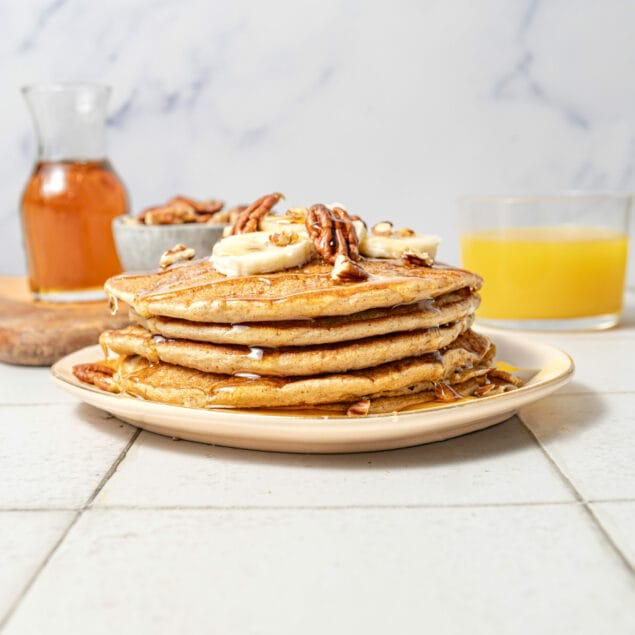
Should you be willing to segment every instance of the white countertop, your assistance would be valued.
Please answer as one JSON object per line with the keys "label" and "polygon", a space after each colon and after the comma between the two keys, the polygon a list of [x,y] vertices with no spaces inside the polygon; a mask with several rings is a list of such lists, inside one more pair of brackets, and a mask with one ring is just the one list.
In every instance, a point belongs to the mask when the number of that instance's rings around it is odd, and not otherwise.
{"label": "white countertop", "polygon": [[0,365],[0,618],[7,633],[387,633],[635,633],[635,305],[632,298],[622,326],[610,332],[531,336],[559,346],[574,356],[578,371],[572,383],[499,426],[452,440],[398,451],[338,456],[272,454],[179,442],[134,429],[56,389],[45,369]]}

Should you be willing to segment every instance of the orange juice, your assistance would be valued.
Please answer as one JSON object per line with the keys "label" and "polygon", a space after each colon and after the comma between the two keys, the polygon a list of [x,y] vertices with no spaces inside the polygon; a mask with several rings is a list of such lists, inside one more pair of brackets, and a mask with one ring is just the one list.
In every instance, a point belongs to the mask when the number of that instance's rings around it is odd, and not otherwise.
{"label": "orange juice", "polygon": [[480,274],[484,279],[482,303],[476,315],[483,318],[517,320],[567,319],[614,314],[621,312],[628,247],[628,236],[613,230],[584,227],[532,227],[481,231],[461,237],[462,258],[464,267]]}

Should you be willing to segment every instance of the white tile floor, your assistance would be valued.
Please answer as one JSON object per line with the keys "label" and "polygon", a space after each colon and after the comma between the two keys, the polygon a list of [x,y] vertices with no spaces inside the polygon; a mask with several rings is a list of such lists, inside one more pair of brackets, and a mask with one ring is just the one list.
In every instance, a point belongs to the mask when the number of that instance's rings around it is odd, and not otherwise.
{"label": "white tile floor", "polygon": [[84,504],[111,467],[134,433],[134,429],[105,413],[85,405],[71,404],[21,406],[6,406],[1,409],[0,430],[0,463],[2,470],[0,481],[0,509],[23,509],[78,508]]}
{"label": "white tile floor", "polygon": [[7,629],[7,634],[50,633],[193,633],[197,632],[372,633],[397,632],[492,633],[519,632],[528,624],[538,633],[600,633],[610,621],[612,632],[634,632],[635,614],[624,609],[635,602],[635,587],[632,576],[579,505],[518,507],[321,510],[146,510],[91,511],[84,514],[30,590]]}
{"label": "white tile floor", "polygon": [[456,505],[575,501],[575,496],[546,457],[536,450],[536,442],[519,420],[515,418],[494,429],[456,439],[450,443],[439,443],[396,451],[351,455],[300,455],[257,452],[209,446],[181,441],[175,442],[143,431],[116,473],[108,482],[95,501],[95,506],[170,507],[315,507]]}
{"label": "white tile floor", "polygon": [[497,427],[447,442],[383,453],[329,457],[259,453],[193,444],[141,433],[53,388],[45,370],[0,366],[0,622],[8,634],[38,633],[384,633],[591,633],[632,634],[635,629],[635,317],[632,306],[623,328],[601,334],[537,336],[570,351],[579,366],[575,383]]}

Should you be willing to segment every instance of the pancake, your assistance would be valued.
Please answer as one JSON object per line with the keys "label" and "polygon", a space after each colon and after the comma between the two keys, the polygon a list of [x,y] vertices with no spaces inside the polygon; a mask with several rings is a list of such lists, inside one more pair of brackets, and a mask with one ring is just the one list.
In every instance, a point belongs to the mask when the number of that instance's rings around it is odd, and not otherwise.
{"label": "pancake", "polygon": [[440,264],[429,267],[409,266],[400,260],[386,259],[364,259],[360,263],[369,275],[367,279],[343,283],[334,281],[331,277],[333,267],[322,260],[315,259],[303,267],[285,270],[280,272],[231,278],[219,273],[209,261],[203,260],[174,265],[162,271],[134,274],[123,274],[109,279],[105,285],[106,292],[112,297],[124,301],[143,317],[163,316],[208,323],[235,323],[273,321],[347,315],[375,308],[383,308],[415,303],[430,298],[435,298],[460,289],[479,290],[483,281],[477,274]]}
{"label": "pancake", "polygon": [[144,318],[132,311],[129,318],[151,332],[168,338],[236,345],[277,347],[288,346],[307,346],[355,340],[389,333],[420,330],[454,322],[470,315],[476,310],[480,301],[479,296],[465,289],[435,298],[392,308],[373,309],[350,315],[278,322],[256,322],[237,324],[210,324],[157,316]]}
{"label": "pancake", "polygon": [[160,361],[206,372],[233,375],[240,373],[247,373],[278,377],[283,377],[343,372],[376,366],[380,364],[432,352],[449,345],[473,323],[473,316],[468,316],[456,322],[433,328],[366,338],[352,341],[301,347],[267,348],[224,345],[186,340],[176,340],[154,335],[139,325],[128,326],[123,329],[103,332],[99,342],[105,347],[121,355],[140,355],[151,361]]}
{"label": "pancake", "polygon": [[[491,344],[486,337],[469,330],[457,338],[445,349],[434,353],[413,357],[360,370],[314,376],[286,377],[238,377],[205,372],[162,362],[152,362],[141,356],[121,356],[101,366],[114,370],[112,377],[106,377],[101,387],[114,392],[121,392],[158,402],[199,408],[222,407],[249,408],[271,408],[345,402],[353,402],[365,397],[390,395],[397,396],[393,391],[404,389],[404,394],[412,392],[409,387],[428,382],[442,382],[455,376],[463,369],[468,370],[491,358]],[[91,381],[90,374],[77,367],[74,372],[82,381]]]}

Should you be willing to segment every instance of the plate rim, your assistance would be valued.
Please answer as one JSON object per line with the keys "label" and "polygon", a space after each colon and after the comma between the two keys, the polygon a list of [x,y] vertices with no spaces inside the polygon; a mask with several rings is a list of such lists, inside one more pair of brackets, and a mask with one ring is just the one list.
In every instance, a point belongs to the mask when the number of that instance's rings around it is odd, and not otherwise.
{"label": "plate rim", "polygon": [[[269,427],[279,427],[281,422],[286,427],[314,426],[316,422],[328,421],[331,432],[336,427],[351,428],[358,432],[361,428],[368,429],[375,425],[383,426],[397,417],[403,422],[424,418],[431,418],[434,414],[482,410],[485,403],[491,410],[494,403],[523,402],[520,407],[537,393],[546,395],[568,382],[574,375],[575,365],[571,356],[560,348],[537,340],[527,340],[520,334],[481,327],[477,329],[499,340],[503,338],[520,348],[538,350],[544,355],[559,356],[562,367],[559,371],[550,373],[545,367],[540,368],[536,376],[526,385],[514,391],[479,399],[426,407],[421,409],[395,413],[384,413],[363,417],[299,415],[295,413],[287,415],[280,412],[264,413],[259,410],[256,414],[245,409],[217,408],[203,409],[143,400],[129,395],[109,393],[88,385],[84,385],[72,375],[72,365],[88,360],[89,354],[93,360],[104,354],[98,344],[80,349],[58,360],[49,370],[55,384],[93,406],[95,400],[113,404],[125,400],[125,407],[131,409],[135,414],[154,413],[171,413],[176,416],[189,414],[198,417],[209,417],[212,423],[216,417],[229,415],[236,424],[245,423],[252,427],[255,419],[266,422]],[[548,376],[533,381],[544,372]],[[96,407],[109,411],[105,406],[96,405]],[[92,394],[96,399],[85,398]],[[518,410],[511,407],[510,412]]]}

